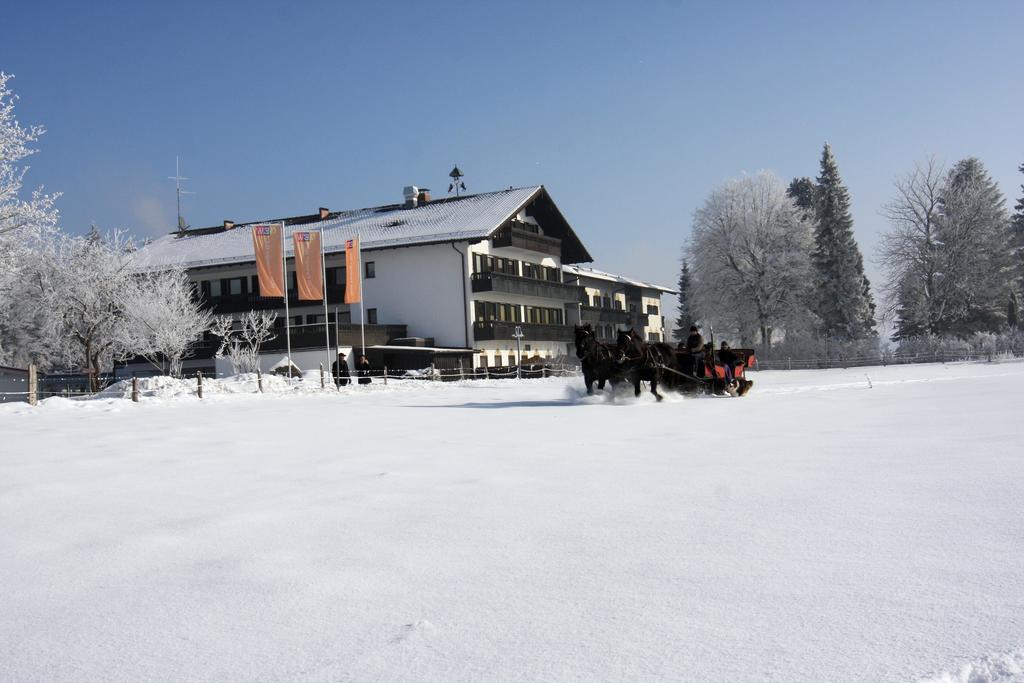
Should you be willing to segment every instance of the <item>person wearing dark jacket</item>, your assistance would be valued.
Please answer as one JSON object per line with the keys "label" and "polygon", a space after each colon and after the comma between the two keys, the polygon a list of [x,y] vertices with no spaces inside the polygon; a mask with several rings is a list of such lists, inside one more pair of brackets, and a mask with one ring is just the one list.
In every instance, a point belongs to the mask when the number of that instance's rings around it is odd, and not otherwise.
{"label": "person wearing dark jacket", "polygon": [[332,372],[336,385],[341,386],[347,386],[350,381],[350,374],[346,356],[345,354],[339,352],[337,359],[332,365]]}
{"label": "person wearing dark jacket", "polygon": [[701,376],[703,354],[703,348],[704,344],[703,339],[696,326],[691,326],[690,333],[685,342],[685,351],[689,353],[692,364],[691,373],[696,376]]}
{"label": "person wearing dark jacket", "polygon": [[360,355],[356,365],[356,370],[358,377],[358,383],[361,385],[366,384],[370,384],[372,380],[370,376],[371,368],[370,362],[365,355]]}
{"label": "person wearing dark jacket", "polygon": [[724,367],[727,378],[730,382],[734,380],[734,371],[739,361],[739,357],[729,346],[727,342],[723,341],[718,354],[718,360]]}

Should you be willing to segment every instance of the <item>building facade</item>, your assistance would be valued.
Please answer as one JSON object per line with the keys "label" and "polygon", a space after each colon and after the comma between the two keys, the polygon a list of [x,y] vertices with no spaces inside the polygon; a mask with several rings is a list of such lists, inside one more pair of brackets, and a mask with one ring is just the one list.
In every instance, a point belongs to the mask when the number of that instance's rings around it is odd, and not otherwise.
{"label": "building facade", "polygon": [[[177,232],[154,241],[138,252],[141,268],[184,267],[215,314],[235,314],[253,309],[273,310],[279,315],[279,337],[263,347],[268,367],[282,357],[285,341],[283,300],[261,297],[252,249],[251,227],[258,223],[281,222],[285,224],[289,287],[289,307],[293,360],[303,370],[323,361],[325,346],[351,348],[360,346],[360,318],[364,318],[367,348],[415,345],[472,352],[472,366],[504,367],[516,364],[516,330],[523,359],[553,360],[573,355],[573,323],[593,321],[635,327],[650,339],[663,334],[659,294],[672,291],[578,266],[593,259],[542,185],[435,200],[413,187],[406,188],[404,203],[336,213],[323,208],[316,214],[242,224],[225,221],[222,226]],[[327,304],[297,300],[289,234],[296,230],[322,230],[325,255]],[[362,253],[363,303],[344,305],[345,273],[344,244],[358,237]],[[209,340],[185,368],[209,368],[216,340]]]}

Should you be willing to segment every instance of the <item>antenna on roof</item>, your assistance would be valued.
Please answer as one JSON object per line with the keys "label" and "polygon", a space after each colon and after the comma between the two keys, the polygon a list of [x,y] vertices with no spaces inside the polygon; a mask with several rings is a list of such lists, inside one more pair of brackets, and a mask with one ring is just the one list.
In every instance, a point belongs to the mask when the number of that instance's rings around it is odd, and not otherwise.
{"label": "antenna on roof", "polygon": [[182,232],[191,227],[186,224],[181,212],[181,194],[195,194],[194,192],[186,191],[181,188],[181,181],[190,179],[180,175],[180,158],[176,155],[176,175],[167,179],[176,180],[177,219],[177,231]]}
{"label": "antenna on roof", "polygon": [[448,176],[453,179],[448,188],[449,195],[454,190],[457,197],[460,196],[460,190],[465,192],[466,188],[465,184],[461,180],[464,175],[456,164]]}

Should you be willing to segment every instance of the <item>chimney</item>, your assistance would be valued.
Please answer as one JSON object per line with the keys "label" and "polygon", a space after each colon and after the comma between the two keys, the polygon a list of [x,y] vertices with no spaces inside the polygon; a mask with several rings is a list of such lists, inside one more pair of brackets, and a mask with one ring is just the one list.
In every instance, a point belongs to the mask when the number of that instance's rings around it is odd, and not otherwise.
{"label": "chimney", "polygon": [[326,220],[329,216],[330,212],[328,208],[324,207],[319,207],[319,214],[320,220]]}
{"label": "chimney", "polygon": [[235,225],[234,221],[230,220],[224,220],[223,222],[223,226],[224,230],[230,230],[234,229]]}
{"label": "chimney", "polygon": [[404,199],[404,208],[416,208],[419,196],[419,189],[415,186],[406,186],[403,191]]}
{"label": "chimney", "polygon": [[421,188],[418,194],[418,204],[423,205],[429,203],[430,199],[429,188]]}

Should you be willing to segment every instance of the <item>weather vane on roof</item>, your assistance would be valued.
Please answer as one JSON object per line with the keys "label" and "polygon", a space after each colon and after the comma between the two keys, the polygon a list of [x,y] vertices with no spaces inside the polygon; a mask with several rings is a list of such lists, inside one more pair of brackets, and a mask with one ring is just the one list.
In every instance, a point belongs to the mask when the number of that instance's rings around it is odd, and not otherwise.
{"label": "weather vane on roof", "polygon": [[453,190],[458,198],[460,195],[460,191],[466,191],[466,186],[461,180],[464,176],[464,175],[456,164],[449,175],[452,180],[448,189],[449,195]]}

